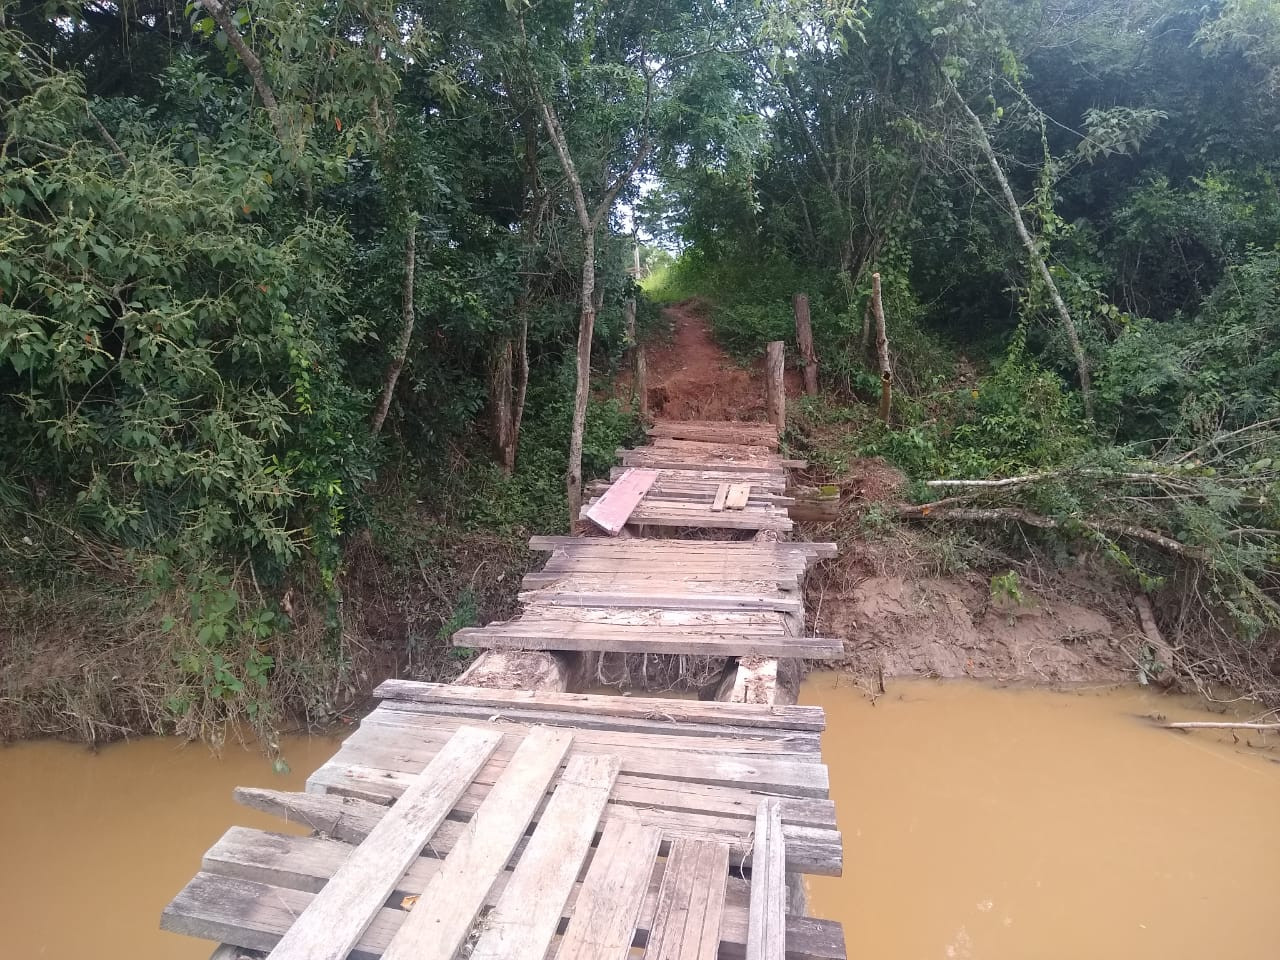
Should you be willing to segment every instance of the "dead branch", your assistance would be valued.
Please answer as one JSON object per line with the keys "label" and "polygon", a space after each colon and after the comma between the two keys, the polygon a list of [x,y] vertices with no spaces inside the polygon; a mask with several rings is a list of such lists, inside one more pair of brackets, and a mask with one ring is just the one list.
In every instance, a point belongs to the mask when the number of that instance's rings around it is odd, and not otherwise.
{"label": "dead branch", "polygon": [[1215,722],[1202,721],[1198,722],[1173,722],[1160,725],[1165,729],[1189,730],[1194,729],[1237,729],[1260,730],[1275,730],[1280,729],[1280,722],[1268,723],[1233,722]]}
{"label": "dead branch", "polygon": [[1154,531],[1132,524],[1107,520],[1078,518],[1069,523],[1014,507],[970,508],[946,508],[936,511],[930,504],[905,507],[899,510],[899,516],[904,519],[940,519],[982,522],[1016,522],[1044,529],[1067,529],[1071,522],[1097,533],[1128,537],[1144,542],[1189,559],[1204,560],[1204,553],[1200,549]]}
{"label": "dead branch", "polygon": [[389,363],[380,400],[370,423],[371,433],[376,437],[380,432],[386,419],[397,382],[405,362],[415,322],[414,281],[416,258],[416,232],[418,218],[415,212],[410,218],[410,227],[406,238],[402,304],[403,315],[401,328],[395,350]]}

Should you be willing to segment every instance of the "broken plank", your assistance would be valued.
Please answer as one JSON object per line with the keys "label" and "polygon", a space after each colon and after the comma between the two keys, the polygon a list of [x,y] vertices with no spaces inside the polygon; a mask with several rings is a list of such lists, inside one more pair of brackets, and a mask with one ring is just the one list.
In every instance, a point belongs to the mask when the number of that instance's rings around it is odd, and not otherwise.
{"label": "broken plank", "polygon": [[751,486],[748,484],[731,484],[728,490],[724,505],[725,509],[732,510],[742,510],[746,507],[750,494]]}
{"label": "broken plank", "polygon": [[719,952],[721,922],[726,895],[730,849],[727,845],[708,840],[681,840],[675,842],[668,857],[644,960],[713,960]]}
{"label": "broken plank", "polygon": [[499,732],[471,727],[460,728],[411,783],[393,807],[294,923],[272,952],[272,960],[343,960],[355,945],[408,866],[412,863],[503,739]]}
{"label": "broken plank", "polygon": [[785,853],[779,802],[774,797],[760,800],[756,821],[751,879],[747,960],[785,960],[786,885],[785,870]]}
{"label": "broken plank", "polygon": [[626,524],[633,511],[645,496],[658,477],[657,471],[645,469],[630,469],[597,501],[584,511],[583,516],[611,536],[616,536]]}
{"label": "broken plank", "polygon": [[535,814],[572,741],[571,732],[535,726],[523,740],[502,775],[498,779],[439,870],[423,888],[416,905],[392,941],[383,960],[450,960],[464,943],[473,922],[484,905],[489,890],[500,875]]}
{"label": "broken plank", "polygon": [[612,819],[607,823],[584,880],[564,936],[561,941],[555,960],[627,960],[634,940],[640,912],[649,889],[661,840],[661,830],[655,827]]}
{"label": "broken plank", "polygon": [[538,825],[494,910],[487,916],[480,936],[471,953],[471,960],[542,960],[555,934],[563,911],[588,851],[621,765],[617,758],[601,756],[572,757]]}
{"label": "broken plank", "polygon": [[712,512],[722,512],[725,508],[727,499],[730,488],[730,484],[726,482],[720,482],[717,487],[712,503],[711,508]]}

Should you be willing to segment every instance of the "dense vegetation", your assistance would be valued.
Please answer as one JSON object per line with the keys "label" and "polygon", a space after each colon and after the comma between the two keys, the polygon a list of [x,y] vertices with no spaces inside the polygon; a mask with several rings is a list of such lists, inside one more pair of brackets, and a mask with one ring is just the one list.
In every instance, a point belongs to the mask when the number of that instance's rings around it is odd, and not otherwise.
{"label": "dense vegetation", "polygon": [[[970,522],[1014,522],[1094,544],[1146,589],[1190,581],[1202,622],[1256,674],[1268,665],[1276,628],[1280,236],[1277,156],[1280,14],[1269,1],[1111,3],[889,0],[854,2],[658,0],[642,4],[436,0],[49,0],[0,8],[0,653],[2,730],[107,733],[112,725],[218,731],[229,718],[269,729],[286,709],[327,716],[367,681],[379,642],[359,590],[414,592],[432,611],[396,609],[410,654],[503,600],[502,577],[477,577],[478,541],[512,564],[522,531],[564,527],[585,475],[601,469],[635,420],[590,379],[616,365],[624,349],[623,302],[634,295],[624,205],[655,236],[683,245],[665,288],[712,295],[721,339],[743,355],[790,333],[789,294],[810,292],[832,419],[848,419],[850,453],[884,453],[922,481],[1022,476],[1009,486],[956,488],[932,513]],[[876,388],[862,333],[871,272],[883,274],[898,388],[894,423],[876,426],[854,402]]]}
{"label": "dense vegetation", "polygon": [[650,283],[658,298],[704,293],[720,303],[716,325],[727,346],[749,354],[771,339],[794,339],[790,293],[808,291],[828,389],[864,400],[880,392],[864,326],[872,271],[883,275],[898,395],[892,424],[875,423],[871,408],[827,405],[818,416],[849,422],[840,454],[884,454],[917,482],[903,518],[982,525],[1025,545],[1085,547],[1084,557],[1109,561],[1138,589],[1158,593],[1162,624],[1190,670],[1276,696],[1280,584],[1280,192],[1280,85],[1280,10],[1274,3],[1144,0],[1138,3],[925,3],[876,0],[842,31],[804,23],[782,48],[757,50],[746,105],[759,122],[724,165],[683,164],[668,175],[669,191],[648,205],[653,219],[675,223],[687,247],[679,262]]}

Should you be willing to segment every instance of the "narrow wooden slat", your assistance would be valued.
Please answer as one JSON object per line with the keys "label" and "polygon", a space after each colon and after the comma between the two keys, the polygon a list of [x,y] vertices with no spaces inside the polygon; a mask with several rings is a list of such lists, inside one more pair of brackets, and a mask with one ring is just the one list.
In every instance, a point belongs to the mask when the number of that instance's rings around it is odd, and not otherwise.
{"label": "narrow wooden slat", "polygon": [[541,803],[549,785],[570,747],[571,732],[536,726],[520,744],[502,776],[497,781],[434,877],[423,889],[416,905],[389,947],[384,960],[450,960],[464,941],[494,882],[499,877]]}
{"label": "narrow wooden slat", "polygon": [[627,698],[608,695],[500,689],[389,679],[375,689],[374,696],[383,699],[438,703],[461,703],[499,708],[543,709],[595,715],[657,719],[676,724],[684,722],[706,722],[724,725],[812,731],[825,730],[825,713],[821,707],[792,705],[760,705],[646,697]]}
{"label": "narrow wooden slat", "polygon": [[550,587],[536,590],[519,592],[518,597],[522,602],[555,604],[565,606],[596,607],[632,607],[713,610],[771,610],[799,614],[803,612],[803,603],[799,598],[782,596],[676,593],[637,593],[617,591],[561,591]]}
{"label": "narrow wooden slat", "polygon": [[780,805],[775,798],[761,800],[757,814],[752,864],[747,960],[785,960],[786,887],[784,838],[782,832]]}
{"label": "narrow wooden slat", "polygon": [[730,486],[725,503],[725,509],[734,510],[742,510],[746,507],[750,494],[751,488],[750,484],[734,484]]}
{"label": "narrow wooden slat", "polygon": [[342,960],[357,942],[407,867],[412,863],[502,740],[501,732],[463,727],[445,745],[308,907],[272,951],[271,960]]}
{"label": "narrow wooden slat", "polygon": [[517,864],[498,904],[485,919],[482,932],[471,953],[472,960],[543,960],[590,845],[621,765],[617,759],[604,756],[572,757],[534,834]]}
{"label": "narrow wooden slat", "polygon": [[564,550],[575,553],[615,556],[637,556],[726,555],[743,554],[767,556],[798,554],[819,557],[835,557],[838,552],[838,544],[800,541],[762,543],[758,542],[713,540],[689,541],[638,538],[626,541],[617,541],[605,538],[577,537],[550,535],[534,535],[529,540],[529,548],[536,551]]}
{"label": "narrow wooden slat", "polygon": [[719,951],[721,921],[725,902],[730,851],[727,845],[705,840],[682,840],[674,843],[668,858],[644,960],[713,960]]}
{"label": "narrow wooden slat", "polygon": [[711,508],[711,512],[720,512],[725,509],[727,497],[730,489],[730,484],[726,482],[720,482],[717,487],[712,503]]}
{"label": "narrow wooden slat", "polygon": [[[163,911],[161,928],[175,933],[234,944],[241,949],[269,951],[298,915],[304,911],[314,896],[300,887],[281,886],[201,870]],[[846,960],[843,932],[839,923],[807,917],[788,916],[788,960]],[[731,892],[722,922],[720,960],[744,960],[747,931],[746,901],[748,894],[744,884]],[[382,908],[350,956],[350,960],[378,960],[406,914],[402,909]],[[640,916],[638,943],[647,935],[656,904],[658,887],[652,884]],[[311,878],[311,884],[323,883],[325,876]]]}
{"label": "narrow wooden slat", "polygon": [[633,469],[627,471],[602,497],[583,512],[583,516],[611,536],[616,536],[626,524],[628,519],[657,479],[658,471],[643,469]]}
{"label": "narrow wooden slat", "polygon": [[556,956],[557,960],[624,960],[628,957],[661,842],[661,829],[614,820],[607,823],[588,870],[569,923]]}
{"label": "narrow wooden slat", "polygon": [[844,656],[844,642],[838,638],[738,635],[702,636],[676,633],[660,634],[646,628],[581,631],[549,635],[540,631],[524,630],[517,623],[501,628],[469,628],[457,631],[452,638],[453,646],[483,649],[545,650],[720,656],[754,656],[811,659],[834,659]]}

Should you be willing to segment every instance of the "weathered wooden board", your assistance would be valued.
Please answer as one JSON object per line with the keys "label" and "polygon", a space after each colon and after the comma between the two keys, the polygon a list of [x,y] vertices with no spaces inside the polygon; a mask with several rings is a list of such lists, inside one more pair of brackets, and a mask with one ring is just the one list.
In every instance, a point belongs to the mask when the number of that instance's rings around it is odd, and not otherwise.
{"label": "weathered wooden board", "polygon": [[556,954],[556,960],[626,960],[635,939],[639,916],[649,889],[661,840],[661,829],[612,819],[607,823],[584,880],[569,923]]}
{"label": "weathered wooden board", "polygon": [[[336,779],[332,795],[291,793],[241,787],[236,794],[237,801],[294,822],[313,823],[329,836],[357,843],[385,813],[398,788],[393,772],[386,783],[378,783],[373,777],[389,773],[372,770],[361,779]],[[657,827],[664,831],[664,849],[674,838],[711,838],[730,844],[735,861],[750,864],[753,847],[754,820],[747,817],[690,811],[690,806],[711,806],[698,797],[690,804],[679,801],[630,806],[622,785],[618,786],[604,818],[632,820]],[[803,801],[783,799],[784,830],[788,871],[839,876],[843,865],[839,832],[834,828],[787,823],[788,810],[798,807]],[[465,831],[465,822],[446,820],[432,840],[430,850],[443,854],[448,852]],[[477,810],[484,796],[465,797],[454,811],[460,816]],[[750,810],[759,800],[759,791],[743,806]],[[628,779],[624,774],[618,784]]]}
{"label": "weathered wooden board", "polygon": [[729,487],[725,502],[725,509],[732,510],[744,510],[747,505],[750,494],[751,486],[748,484],[734,484]]}
{"label": "weathered wooden board", "polygon": [[273,960],[343,960],[361,937],[405,870],[415,859],[502,740],[502,732],[466,727],[459,729],[418,775],[412,778],[402,796],[299,917],[272,952]]}
{"label": "weathered wooden board", "polygon": [[657,421],[646,432],[650,437],[680,439],[697,441],[759,445],[776,448],[778,444],[778,432],[772,423],[698,421]]}
{"label": "weathered wooden board", "polygon": [[757,816],[751,880],[747,960],[785,960],[786,948],[785,937],[786,901],[785,853],[780,810],[777,800],[770,798],[761,800]]}
{"label": "weathered wooden board", "polygon": [[472,923],[484,905],[488,892],[500,875],[541,804],[546,791],[569,748],[573,736],[569,731],[537,726],[530,731],[515,752],[503,775],[497,780],[440,869],[422,889],[415,908],[392,941],[383,960],[451,960],[466,939]]}
{"label": "weathered wooden board", "polygon": [[383,699],[502,708],[510,707],[595,716],[657,720],[671,724],[702,723],[778,730],[821,731],[825,729],[825,714],[821,707],[792,705],[787,706],[734,704],[654,697],[627,698],[594,694],[540,692],[469,687],[393,679],[388,679],[376,688],[373,695]]}
{"label": "weathered wooden board", "polygon": [[[162,918],[162,928],[176,933],[234,944],[242,949],[269,951],[314,897],[300,889],[202,871],[196,875],[166,909]],[[808,917],[788,917],[787,936],[789,960],[845,960],[847,955],[840,924]],[[721,924],[720,960],[744,960],[747,929],[745,887],[735,902],[731,877],[731,892]],[[379,960],[406,915],[402,909],[386,908],[380,911],[350,955],[353,960]],[[657,902],[657,889],[652,885],[639,917],[637,945],[647,936]],[[341,850],[342,844],[329,844]]]}
{"label": "weathered wooden board", "polygon": [[675,842],[668,857],[653,922],[643,960],[714,960],[718,953],[721,936],[721,924],[726,896],[730,850],[725,844],[702,840],[683,840]]}
{"label": "weathered wooden board", "polygon": [[538,535],[530,538],[529,548],[536,551],[550,551],[563,548],[576,553],[588,553],[593,552],[616,556],[639,555],[666,555],[676,559],[682,555],[739,553],[748,555],[775,556],[793,553],[820,558],[835,557],[838,553],[838,545],[834,543],[823,543],[778,541],[766,543],[747,541],[722,541],[711,540],[689,541],[665,539],[636,539],[621,541],[599,538]]}
{"label": "weathered wooden board", "polygon": [[630,516],[643,499],[658,477],[657,471],[645,469],[633,469],[627,471],[610,489],[584,511],[583,516],[609,535],[616,536],[626,524]]}
{"label": "weathered wooden board", "polygon": [[719,656],[756,656],[809,659],[832,659],[844,656],[844,644],[840,638],[798,637],[781,634],[772,637],[725,634],[657,633],[648,627],[596,629],[577,629],[549,634],[538,630],[522,629],[518,622],[499,627],[471,628],[457,631],[451,640],[455,646],[484,649],[518,649]]}
{"label": "weathered wooden board", "polygon": [[518,593],[518,598],[523,602],[575,607],[629,607],[652,608],[660,607],[691,610],[772,610],[799,614],[803,612],[803,602],[796,597],[779,591],[772,595],[754,594],[702,594],[685,591],[659,592],[656,588],[637,592],[618,590],[584,591],[563,590],[552,587]]}
{"label": "weathered wooden board", "polygon": [[550,946],[605,807],[620,765],[616,758],[601,756],[571,758],[549,804],[494,909],[485,919],[479,938],[470,954],[472,960],[542,960]]}
{"label": "weathered wooden board", "polygon": [[730,488],[730,484],[726,482],[721,482],[717,484],[711,507],[711,512],[720,512],[725,509],[728,495]]}

